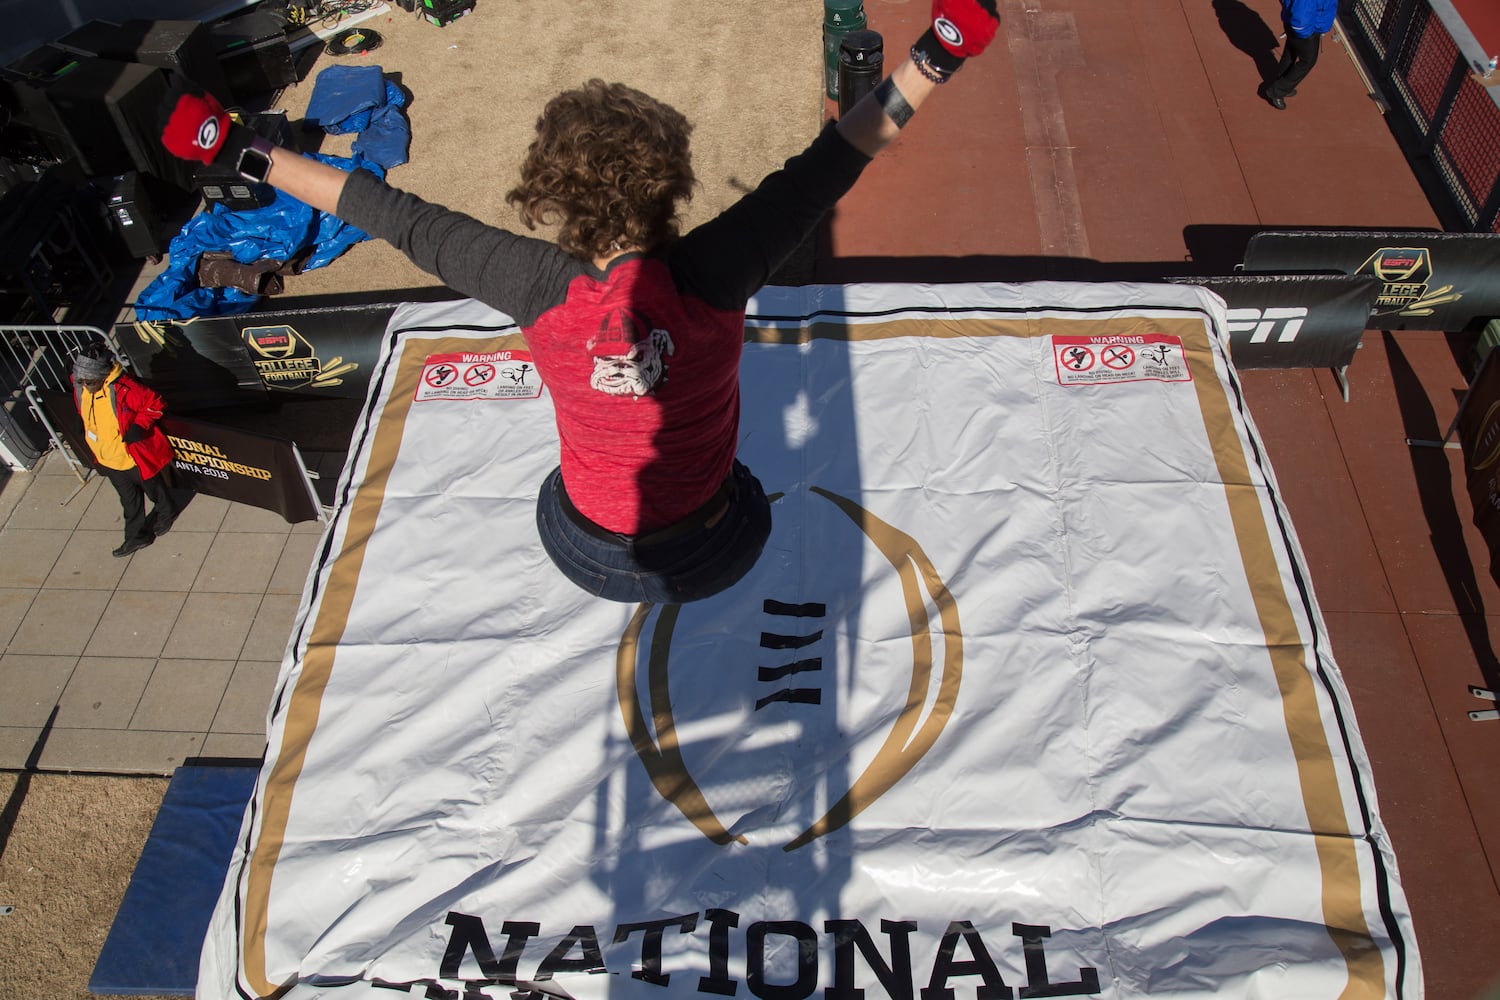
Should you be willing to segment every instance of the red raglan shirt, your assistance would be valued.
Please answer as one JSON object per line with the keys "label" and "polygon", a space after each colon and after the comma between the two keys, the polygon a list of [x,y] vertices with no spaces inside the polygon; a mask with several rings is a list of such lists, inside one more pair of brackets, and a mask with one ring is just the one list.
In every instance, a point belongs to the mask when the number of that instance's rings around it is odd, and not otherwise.
{"label": "red raglan shirt", "polygon": [[651,254],[626,254],[603,270],[564,253],[553,243],[508,232],[389,187],[364,170],[352,173],[339,200],[337,216],[394,245],[419,266],[459,292],[516,318],[544,383],[554,398],[563,484],[578,511],[607,530],[630,534],[649,532],[674,523],[702,505],[722,485],[736,454],[739,413],[739,368],[746,303],[854,183],[869,160],[828,126],[812,144],[723,213]]}

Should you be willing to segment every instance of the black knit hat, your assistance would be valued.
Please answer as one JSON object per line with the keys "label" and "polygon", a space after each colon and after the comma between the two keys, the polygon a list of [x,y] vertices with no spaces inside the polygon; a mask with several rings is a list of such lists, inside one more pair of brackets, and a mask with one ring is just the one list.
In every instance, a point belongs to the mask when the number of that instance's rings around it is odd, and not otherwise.
{"label": "black knit hat", "polygon": [[72,370],[74,378],[81,382],[101,381],[108,377],[114,368],[115,362],[111,353],[102,345],[88,345],[75,357]]}

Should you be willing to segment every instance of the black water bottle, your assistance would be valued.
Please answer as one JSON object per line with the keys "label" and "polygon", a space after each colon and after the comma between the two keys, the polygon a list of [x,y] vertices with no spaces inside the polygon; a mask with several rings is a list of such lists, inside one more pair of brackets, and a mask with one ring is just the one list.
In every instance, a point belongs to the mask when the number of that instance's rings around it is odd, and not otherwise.
{"label": "black water bottle", "polygon": [[875,88],[883,79],[883,38],[877,31],[861,29],[849,32],[842,37],[840,44],[838,79],[838,109],[841,117],[861,98]]}

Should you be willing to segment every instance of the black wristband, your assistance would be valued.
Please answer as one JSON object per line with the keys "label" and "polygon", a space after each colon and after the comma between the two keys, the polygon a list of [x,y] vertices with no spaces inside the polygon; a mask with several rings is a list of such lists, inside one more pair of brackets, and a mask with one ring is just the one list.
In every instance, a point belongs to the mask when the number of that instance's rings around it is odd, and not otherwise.
{"label": "black wristband", "polygon": [[880,103],[885,113],[899,129],[904,127],[914,114],[914,110],[897,87],[892,78],[886,77],[874,90],[874,95]]}
{"label": "black wristband", "polygon": [[964,57],[954,55],[942,45],[933,28],[929,27],[911,48],[911,58],[920,72],[935,83],[944,83],[963,65]]}

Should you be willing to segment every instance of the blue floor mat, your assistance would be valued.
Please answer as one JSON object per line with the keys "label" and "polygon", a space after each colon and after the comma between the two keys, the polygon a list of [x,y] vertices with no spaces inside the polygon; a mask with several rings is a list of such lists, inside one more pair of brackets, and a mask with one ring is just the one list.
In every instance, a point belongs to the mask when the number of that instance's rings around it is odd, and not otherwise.
{"label": "blue floor mat", "polygon": [[192,995],[196,985],[200,952],[214,905],[221,890],[245,808],[255,785],[259,767],[233,766],[186,766],[176,769],[88,985],[90,993],[109,995]]}

